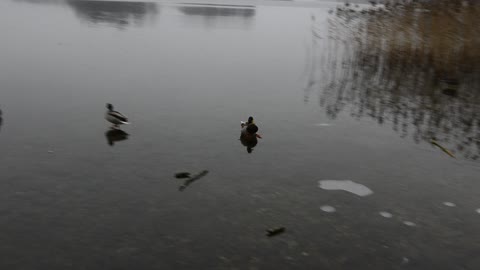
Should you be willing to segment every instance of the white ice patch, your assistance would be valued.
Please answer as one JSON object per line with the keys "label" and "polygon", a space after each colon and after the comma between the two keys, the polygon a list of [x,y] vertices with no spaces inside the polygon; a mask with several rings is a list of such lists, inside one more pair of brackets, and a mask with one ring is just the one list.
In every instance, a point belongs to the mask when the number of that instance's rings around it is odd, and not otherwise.
{"label": "white ice patch", "polygon": [[379,212],[379,214],[383,217],[388,218],[392,218],[393,216],[391,213],[382,211],[383,212]]}
{"label": "white ice patch", "polygon": [[450,202],[443,202],[444,205],[450,207],[455,207],[456,205],[454,203]]}
{"label": "white ice patch", "polygon": [[337,210],[333,207],[328,205],[323,205],[325,206],[321,206],[320,209],[325,212],[330,213],[332,213],[336,211]]}
{"label": "white ice patch", "polygon": [[359,184],[349,180],[320,180],[319,183],[319,187],[326,190],[343,190],[354,194],[360,196],[367,196],[373,194],[373,191],[367,187],[361,184]]}
{"label": "white ice patch", "polygon": [[412,226],[410,227],[416,226],[416,224],[410,221],[404,221],[403,223],[408,226]]}
{"label": "white ice patch", "polygon": [[327,127],[332,125],[328,123],[316,123],[318,124],[314,124],[314,126],[321,127]]}

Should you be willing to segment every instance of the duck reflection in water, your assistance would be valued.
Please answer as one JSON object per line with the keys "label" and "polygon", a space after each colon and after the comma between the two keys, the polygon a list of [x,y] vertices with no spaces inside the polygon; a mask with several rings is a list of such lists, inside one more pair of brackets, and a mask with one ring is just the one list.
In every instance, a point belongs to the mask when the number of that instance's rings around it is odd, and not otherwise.
{"label": "duck reflection in water", "polygon": [[257,144],[258,142],[258,138],[263,138],[257,133],[258,131],[258,126],[256,125],[252,116],[250,116],[247,122],[241,122],[241,133],[240,140],[243,146],[247,147],[247,151],[248,153],[252,153],[253,149]]}
{"label": "duck reflection in water", "polygon": [[113,146],[115,142],[123,141],[128,139],[129,134],[124,131],[119,129],[111,128],[105,134],[106,137],[109,145],[112,146]]}
{"label": "duck reflection in water", "polygon": [[247,137],[242,134],[240,138],[242,145],[246,147],[248,153],[252,153],[254,147],[257,145],[258,141],[256,137],[250,138]]}

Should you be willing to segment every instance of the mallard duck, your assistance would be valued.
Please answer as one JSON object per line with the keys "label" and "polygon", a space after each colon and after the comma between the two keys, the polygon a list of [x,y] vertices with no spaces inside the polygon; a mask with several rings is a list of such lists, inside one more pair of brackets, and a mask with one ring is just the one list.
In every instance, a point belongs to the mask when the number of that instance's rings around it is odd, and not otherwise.
{"label": "mallard duck", "polygon": [[114,127],[118,127],[120,125],[125,124],[129,124],[128,119],[126,116],[117,111],[114,111],[113,106],[113,105],[108,103],[106,106],[108,110],[106,113],[105,118],[108,121],[114,124]]}
{"label": "mallard duck", "polygon": [[242,128],[251,124],[254,124],[254,120],[252,116],[251,115],[248,119],[248,121],[244,122],[245,121],[241,121],[241,126]]}
{"label": "mallard duck", "polygon": [[262,138],[260,134],[257,134],[257,133],[259,129],[257,125],[256,125],[252,116],[251,115],[248,119],[248,121],[246,122],[241,121],[241,126],[242,130],[241,132],[242,136],[252,137],[251,136],[258,138]]}

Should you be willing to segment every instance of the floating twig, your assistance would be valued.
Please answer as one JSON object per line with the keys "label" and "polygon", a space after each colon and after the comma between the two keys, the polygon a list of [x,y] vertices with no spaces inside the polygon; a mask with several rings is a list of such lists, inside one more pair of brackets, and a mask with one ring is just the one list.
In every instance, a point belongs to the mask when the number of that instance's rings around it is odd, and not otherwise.
{"label": "floating twig", "polygon": [[265,234],[269,237],[271,237],[282,233],[286,231],[285,227],[280,227],[276,228],[268,229],[266,230],[267,234]]}
{"label": "floating twig", "polygon": [[451,152],[447,149],[439,144],[439,143],[434,140],[431,140],[431,143],[439,148],[448,155],[453,158],[455,158],[455,157],[452,152]]}
{"label": "floating twig", "polygon": [[185,181],[179,188],[180,191],[182,191],[184,190],[191,184],[195,181],[199,179],[204,177],[204,176],[208,174],[208,170],[205,170],[194,176],[193,177],[186,180]]}
{"label": "floating twig", "polygon": [[188,172],[180,172],[175,174],[175,178],[180,179],[185,178],[189,178],[191,174]]}

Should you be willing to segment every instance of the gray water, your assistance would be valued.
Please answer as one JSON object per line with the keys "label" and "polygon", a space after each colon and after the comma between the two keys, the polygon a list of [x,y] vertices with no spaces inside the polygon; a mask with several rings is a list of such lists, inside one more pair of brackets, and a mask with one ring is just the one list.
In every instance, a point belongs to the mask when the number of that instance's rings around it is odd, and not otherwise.
{"label": "gray water", "polygon": [[[322,2],[228,2],[229,6],[164,2],[58,1],[9,0],[0,2],[0,107],[2,111],[0,133],[0,269],[480,269],[480,201],[479,162],[450,157],[429,143],[401,136],[388,123],[380,124],[367,117],[351,117],[347,109],[331,117],[319,99],[322,90],[309,88],[312,47],[312,14],[320,26],[326,23],[329,9],[336,3]],[[253,115],[263,137],[249,154],[239,140],[240,122]],[[106,102],[129,117],[131,124],[121,128],[129,137],[117,141],[104,117]],[[320,180],[349,180],[369,188],[374,193],[364,197],[340,190],[319,189]],[[196,174],[208,169],[208,174],[180,190],[185,180],[175,178],[174,173],[186,171]],[[265,229],[285,227],[285,233],[270,238],[265,236]]]}

